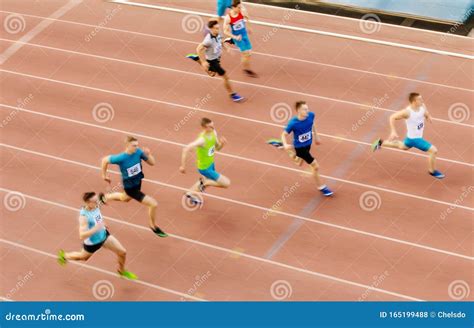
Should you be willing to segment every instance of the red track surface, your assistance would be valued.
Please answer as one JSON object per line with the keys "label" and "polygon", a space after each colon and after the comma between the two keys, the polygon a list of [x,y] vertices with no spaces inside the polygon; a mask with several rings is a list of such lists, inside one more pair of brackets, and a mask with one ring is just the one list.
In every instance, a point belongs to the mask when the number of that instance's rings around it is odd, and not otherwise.
{"label": "red track surface", "polygon": [[[285,280],[292,289],[289,300],[449,300],[448,286],[457,279],[472,286],[473,116],[456,125],[448,114],[449,107],[457,102],[474,109],[472,61],[422,52],[279,29],[267,43],[262,41],[272,28],[255,26],[252,36],[255,52],[253,63],[261,79],[250,79],[241,74],[238,54],[224,55],[223,66],[228,69],[236,89],[249,99],[241,105],[229,102],[219,79],[210,78],[182,56],[193,51],[202,34],[185,33],[181,26],[184,14],[121,6],[89,42],[85,39],[117,5],[98,1],[84,1],[54,21],[43,20],[65,4],[61,1],[36,2],[4,0],[1,14],[2,22],[13,12],[23,15],[25,29],[14,35],[3,30],[0,42],[2,53],[45,21],[51,23],[8,58],[2,67],[1,117],[9,121],[3,125],[1,146],[2,198],[14,191],[24,194],[24,207],[14,212],[2,207],[0,296],[21,300],[95,300],[90,288],[99,280],[109,280],[115,288],[112,300],[177,300],[188,295],[208,300],[273,300],[270,290],[274,281]],[[120,280],[96,268],[114,273],[116,258],[106,251],[99,252],[84,266],[59,267],[52,256],[59,248],[78,249],[76,213],[82,191],[105,189],[97,169],[101,156],[122,151],[122,139],[127,132],[138,135],[142,144],[150,147],[158,159],[158,166],[146,168],[144,190],[159,199],[159,224],[173,236],[159,240],[146,227],[146,210],[136,203],[113,204],[104,209],[111,229],[128,250],[128,267],[140,277],[139,283]],[[323,134],[323,144],[315,150],[327,183],[337,191],[333,199],[321,199],[308,175],[292,165],[284,154],[264,144],[268,138],[279,136],[282,123],[273,121],[269,111],[276,103],[291,103],[305,98],[317,115],[318,130]],[[440,148],[438,166],[448,177],[438,182],[426,174],[426,157],[387,150],[372,155],[366,143],[378,135],[386,136],[388,114],[404,105],[407,92],[421,91],[436,122],[426,128],[426,137]],[[201,211],[190,212],[181,207],[181,192],[198,178],[191,168],[185,176],[178,172],[181,146],[197,136],[199,118],[205,115],[215,120],[219,133],[227,137],[229,144],[217,158],[217,168],[233,181],[229,190],[211,190]],[[473,54],[471,41],[449,36],[441,43],[437,34],[385,26],[370,38],[462,53]],[[366,37],[354,21],[294,13],[287,23],[292,25]],[[267,10],[254,5],[249,10],[253,18],[280,24],[285,11],[278,9]],[[114,109],[114,118],[105,122],[95,121],[91,110],[99,103],[109,103]],[[363,192],[377,192],[381,207],[373,211],[364,211],[359,203]],[[212,12],[213,0],[179,4],[182,9]],[[31,270],[33,277],[17,289],[19,279]],[[385,99],[373,113],[367,114],[375,99]],[[144,1],[148,3],[170,6],[166,1]],[[279,203],[278,212],[269,214],[268,209]],[[368,121],[353,128],[364,115]],[[119,175],[113,175],[114,184],[119,182]]]}

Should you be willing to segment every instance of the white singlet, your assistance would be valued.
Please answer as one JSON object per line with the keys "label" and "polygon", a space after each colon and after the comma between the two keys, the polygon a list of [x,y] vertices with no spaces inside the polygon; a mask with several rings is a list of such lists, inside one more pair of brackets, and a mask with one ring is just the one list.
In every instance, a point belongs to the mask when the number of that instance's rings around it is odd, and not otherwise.
{"label": "white singlet", "polygon": [[411,139],[418,138],[423,138],[424,125],[425,117],[424,117],[426,109],[425,106],[421,106],[419,110],[415,111],[409,106],[406,108],[409,112],[409,116],[406,120],[407,133],[407,137]]}

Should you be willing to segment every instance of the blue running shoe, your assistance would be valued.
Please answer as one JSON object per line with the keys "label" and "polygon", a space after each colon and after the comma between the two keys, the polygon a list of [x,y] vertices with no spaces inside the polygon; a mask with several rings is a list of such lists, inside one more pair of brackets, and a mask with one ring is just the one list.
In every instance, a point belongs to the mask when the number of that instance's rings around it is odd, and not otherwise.
{"label": "blue running shoe", "polygon": [[283,142],[281,140],[277,139],[271,139],[267,141],[268,144],[277,148],[282,148],[283,146]]}
{"label": "blue running shoe", "polygon": [[199,61],[199,56],[196,54],[192,53],[187,55],[186,56],[186,57],[194,61]]}
{"label": "blue running shoe", "polygon": [[441,171],[436,170],[432,172],[429,172],[430,175],[438,179],[442,179],[446,176],[440,172]]}
{"label": "blue running shoe", "polygon": [[243,100],[244,98],[237,93],[232,93],[230,97],[231,97],[232,101],[237,102],[239,102]]}
{"label": "blue running shoe", "polygon": [[333,192],[326,186],[325,186],[321,189],[319,189],[321,192],[325,197],[329,197],[333,195]]}

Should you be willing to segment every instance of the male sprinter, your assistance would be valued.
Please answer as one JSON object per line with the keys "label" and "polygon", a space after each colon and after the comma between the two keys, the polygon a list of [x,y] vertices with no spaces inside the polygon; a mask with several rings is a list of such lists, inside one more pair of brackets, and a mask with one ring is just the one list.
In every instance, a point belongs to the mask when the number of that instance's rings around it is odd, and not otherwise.
{"label": "male sprinter", "polygon": [[138,149],[138,141],[135,137],[127,136],[126,141],[126,146],[125,151],[119,154],[107,156],[102,159],[102,177],[106,182],[111,183],[111,179],[107,175],[108,164],[116,164],[120,167],[124,189],[124,192],[115,192],[107,194],[100,198],[102,202],[106,203],[111,200],[126,202],[130,201],[132,198],[148,207],[149,211],[149,225],[152,231],[160,237],[167,237],[167,234],[160,229],[155,223],[157,201],[150,196],[144,194],[141,190],[141,184],[144,177],[141,161],[143,160],[152,167],[155,163],[155,159],[148,148]]}
{"label": "male sprinter", "polygon": [[232,0],[217,0],[217,13],[218,21],[220,24],[223,20],[224,15],[225,15],[228,8],[230,8],[232,4]]}
{"label": "male sprinter", "polygon": [[[286,150],[291,152],[294,147],[295,154],[294,156],[303,159],[312,169],[314,178],[318,188],[324,196],[328,197],[333,195],[333,193],[326,185],[322,183],[319,174],[319,166],[316,160],[312,156],[310,151],[314,136],[316,146],[320,144],[320,139],[314,126],[315,113],[309,111],[309,109],[305,101],[297,101],[295,107],[297,115],[292,118],[283,132],[281,136],[283,147]],[[287,136],[293,132],[293,146],[288,143]]]}
{"label": "male sprinter", "polygon": [[218,138],[213,122],[208,118],[202,118],[201,123],[202,130],[197,139],[183,148],[181,162],[179,170],[182,174],[186,173],[186,161],[188,152],[192,149],[196,148],[196,160],[198,172],[204,177],[204,179],[200,178],[190,189],[186,196],[191,199],[191,202],[196,205],[203,203],[196,195],[199,195],[199,192],[204,192],[205,188],[209,186],[224,188],[228,188],[230,185],[230,181],[227,177],[215,171],[214,156],[214,152],[222,149],[227,142],[224,137]]}
{"label": "male sprinter", "polygon": [[[391,131],[388,140],[376,139],[372,145],[372,150],[375,151],[382,147],[397,148],[403,150],[407,150],[414,147],[429,154],[429,164],[428,169],[430,175],[440,180],[446,176],[434,168],[435,166],[437,148],[423,138],[423,133],[425,125],[425,118],[432,124],[432,118],[425,105],[422,96],[418,93],[409,93],[409,105],[405,108],[391,115],[389,120]],[[406,137],[403,142],[395,139],[399,138],[395,125],[395,120],[405,119],[407,131]]]}
{"label": "male sprinter", "polygon": [[222,38],[219,33],[219,25],[217,20],[212,20],[208,22],[208,26],[210,33],[206,35],[202,43],[197,46],[197,54],[188,54],[186,57],[191,59],[199,63],[207,74],[214,77],[216,73],[223,78],[224,85],[232,101],[239,102],[245,99],[235,92],[234,92],[230,84],[229,78],[225,70],[220,66],[220,60],[222,53],[222,46],[223,48]]}
{"label": "male sprinter", "polygon": [[[231,38],[233,44],[235,44],[239,49],[241,53],[241,60],[244,72],[251,77],[258,77],[257,74],[250,69],[250,59],[252,46],[248,34],[250,32],[249,19],[246,10],[243,8],[240,0],[234,0],[228,15],[225,17],[224,24],[224,32],[227,37]],[[226,42],[230,41],[228,38]]]}
{"label": "male sprinter", "polygon": [[58,263],[64,265],[69,261],[86,261],[98,250],[103,247],[110,250],[116,254],[118,258],[118,271],[119,275],[125,278],[134,280],[137,279],[136,275],[129,271],[125,270],[126,254],[126,250],[116,238],[110,234],[105,225],[99,206],[99,198],[95,192],[87,192],[83,194],[84,206],[80,209],[79,224],[79,236],[83,243],[83,250],[76,252],[67,252],[60,250],[58,254]]}

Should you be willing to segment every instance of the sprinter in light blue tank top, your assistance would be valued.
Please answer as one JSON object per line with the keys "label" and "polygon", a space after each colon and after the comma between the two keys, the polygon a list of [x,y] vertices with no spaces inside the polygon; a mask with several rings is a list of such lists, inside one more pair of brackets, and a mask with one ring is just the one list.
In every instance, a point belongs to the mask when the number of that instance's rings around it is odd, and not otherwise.
{"label": "sprinter in light blue tank top", "polygon": [[79,232],[80,237],[83,241],[83,249],[78,252],[66,252],[61,249],[58,254],[58,260],[59,264],[64,265],[69,261],[86,261],[98,250],[103,247],[113,251],[118,257],[118,270],[119,275],[128,279],[137,279],[136,275],[129,271],[125,270],[126,250],[116,238],[109,233],[106,227],[99,207],[100,203],[99,198],[103,198],[103,194],[98,195],[94,192],[87,192],[83,194],[84,206],[80,209],[79,223],[80,227]]}

